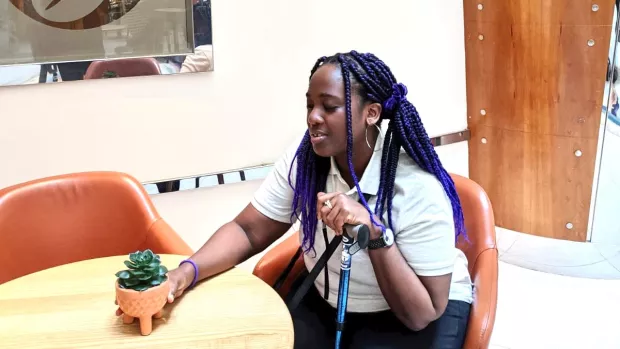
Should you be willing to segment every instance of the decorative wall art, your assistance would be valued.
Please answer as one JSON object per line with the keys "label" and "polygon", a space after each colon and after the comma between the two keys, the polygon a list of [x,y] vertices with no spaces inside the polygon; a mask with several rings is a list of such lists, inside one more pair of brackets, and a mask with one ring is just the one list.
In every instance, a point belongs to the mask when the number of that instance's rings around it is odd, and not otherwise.
{"label": "decorative wall art", "polygon": [[213,55],[211,27],[211,0],[0,0],[0,86],[105,78],[111,78],[142,75],[158,75],[191,72],[213,71]]}

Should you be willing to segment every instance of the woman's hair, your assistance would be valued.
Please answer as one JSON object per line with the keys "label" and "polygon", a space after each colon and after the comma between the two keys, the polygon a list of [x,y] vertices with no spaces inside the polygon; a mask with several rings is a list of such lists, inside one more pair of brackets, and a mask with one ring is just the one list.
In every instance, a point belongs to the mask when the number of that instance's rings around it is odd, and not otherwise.
{"label": "woman's hair", "polygon": [[[358,179],[353,168],[352,155],[353,146],[351,101],[352,91],[357,92],[363,102],[380,103],[383,108],[379,122],[386,119],[390,120],[384,140],[381,164],[380,182],[377,195],[377,202],[374,213],[380,218],[387,209],[389,227],[393,230],[392,213],[392,203],[395,179],[401,147],[424,170],[434,175],[441,183],[451,202],[457,237],[465,232],[463,216],[459,198],[452,179],[442,165],[425,130],[415,107],[406,99],[407,89],[403,84],[398,83],[389,68],[379,59],[371,53],[360,54],[354,50],[349,53],[319,58],[313,68],[310,77],[324,64],[337,64],[341,68],[345,91],[347,135],[347,156],[349,169],[361,201],[368,211],[373,224],[384,230],[384,225],[373,218],[373,214],[360,189]],[[325,190],[326,182],[330,166],[330,160],[315,154],[311,145],[309,131],[307,131],[297,150],[289,172],[288,181],[294,191],[293,206],[293,216],[300,220],[303,237],[302,245],[306,252],[314,247],[315,232],[317,225],[317,193]],[[291,181],[291,173],[297,160],[296,181],[294,187]]]}

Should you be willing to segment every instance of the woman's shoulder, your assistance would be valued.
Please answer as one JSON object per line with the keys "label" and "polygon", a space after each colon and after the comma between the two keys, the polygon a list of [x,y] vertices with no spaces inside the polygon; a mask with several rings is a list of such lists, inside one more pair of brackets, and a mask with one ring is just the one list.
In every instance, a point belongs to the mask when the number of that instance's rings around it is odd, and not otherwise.
{"label": "woman's shoulder", "polygon": [[424,201],[450,209],[451,216],[451,204],[449,199],[441,182],[435,174],[424,169],[417,163],[403,150],[400,154],[395,181],[395,185],[402,190],[402,194],[409,200],[423,199]]}

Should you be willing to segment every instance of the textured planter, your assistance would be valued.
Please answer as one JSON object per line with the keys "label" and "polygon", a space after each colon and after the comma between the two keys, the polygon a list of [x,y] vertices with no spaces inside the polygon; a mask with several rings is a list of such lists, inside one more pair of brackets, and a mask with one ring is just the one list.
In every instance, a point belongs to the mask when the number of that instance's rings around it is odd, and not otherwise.
{"label": "textured planter", "polygon": [[168,279],[161,284],[143,291],[137,291],[130,289],[124,289],[119,287],[118,280],[115,284],[116,292],[116,297],[118,305],[123,312],[123,323],[128,324],[133,323],[134,318],[138,318],[140,322],[140,330],[142,335],[149,335],[152,331],[152,317],[159,318],[162,316],[162,310],[166,303],[170,288]]}

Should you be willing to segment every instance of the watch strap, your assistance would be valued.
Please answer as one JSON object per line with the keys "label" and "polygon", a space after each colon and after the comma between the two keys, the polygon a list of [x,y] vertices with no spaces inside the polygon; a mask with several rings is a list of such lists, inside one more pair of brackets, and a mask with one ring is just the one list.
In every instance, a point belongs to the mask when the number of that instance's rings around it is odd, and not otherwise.
{"label": "watch strap", "polygon": [[386,247],[385,241],[384,241],[383,237],[378,237],[380,238],[368,240],[370,241],[367,247],[369,250],[378,249]]}
{"label": "watch strap", "polygon": [[[368,249],[370,250],[383,248],[387,246],[383,237],[382,235],[381,237],[380,237],[376,239],[370,239],[367,248]],[[363,193],[364,199],[365,199],[367,203],[371,198],[371,194],[365,193]],[[362,203],[361,200],[358,202]]]}

